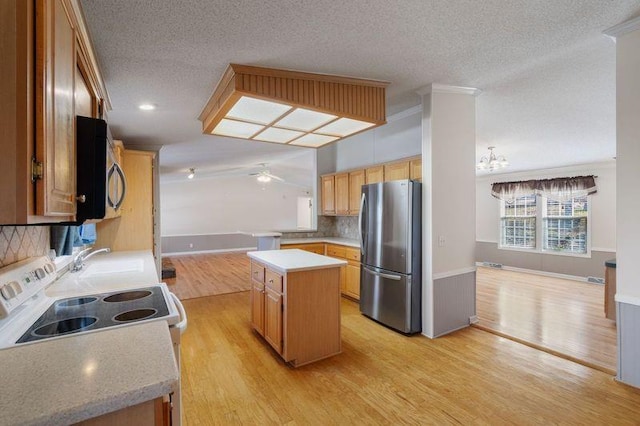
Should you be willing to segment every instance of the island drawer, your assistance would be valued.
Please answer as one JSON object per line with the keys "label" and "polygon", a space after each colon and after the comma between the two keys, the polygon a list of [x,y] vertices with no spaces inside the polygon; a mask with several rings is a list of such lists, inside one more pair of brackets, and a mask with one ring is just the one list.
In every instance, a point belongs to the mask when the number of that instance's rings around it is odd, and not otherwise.
{"label": "island drawer", "polygon": [[265,282],[265,269],[263,265],[256,263],[252,261],[251,264],[251,277],[256,281],[263,283]]}
{"label": "island drawer", "polygon": [[266,285],[270,288],[277,292],[282,293],[283,289],[283,277],[280,275],[268,269],[266,271]]}

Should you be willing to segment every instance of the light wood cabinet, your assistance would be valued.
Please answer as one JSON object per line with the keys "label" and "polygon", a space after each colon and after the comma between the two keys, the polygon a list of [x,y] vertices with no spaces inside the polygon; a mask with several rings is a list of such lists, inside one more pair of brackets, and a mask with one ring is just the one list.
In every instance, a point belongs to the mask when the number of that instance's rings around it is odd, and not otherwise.
{"label": "light wood cabinet", "polygon": [[360,276],[361,266],[360,262],[349,260],[348,264],[345,268],[345,287],[343,293],[355,299],[359,300],[360,296]]}
{"label": "light wood cabinet", "polygon": [[384,181],[384,165],[379,165],[377,166],[370,167],[365,170],[366,179],[365,180],[366,184],[376,183]]}
{"label": "light wood cabinet", "polygon": [[125,149],[123,155],[123,168],[127,181],[127,193],[121,208],[121,216],[116,218],[102,221],[97,224],[97,237],[96,245],[102,247],[110,247],[113,251],[136,250],[154,250],[154,172],[155,152],[131,150]]}
{"label": "light wood cabinet", "polygon": [[389,163],[376,165],[367,168],[347,171],[321,176],[321,185],[322,205],[321,215],[355,216],[359,215],[361,191],[361,185],[403,179],[421,180],[421,158],[415,157]]}
{"label": "light wood cabinet", "polygon": [[410,166],[409,161],[402,161],[404,162],[399,162],[387,164],[384,165],[384,178],[385,182],[388,181],[400,180],[405,179],[409,179],[410,173]]}
{"label": "light wood cabinet", "polygon": [[265,287],[264,283],[265,273],[265,267],[254,262],[251,262],[250,270],[251,274],[251,322],[252,326],[260,335],[264,335],[264,325],[265,317],[264,313],[265,297]]}
{"label": "light wood cabinet", "polygon": [[326,254],[325,253],[325,243],[303,243],[301,244],[282,244],[280,249],[299,249],[311,252],[322,255]]}
{"label": "light wood cabinet", "polygon": [[361,192],[362,187],[365,183],[365,170],[358,170],[349,173],[349,215],[358,215],[360,210]]}
{"label": "light wood cabinet", "polygon": [[335,196],[335,179],[334,175],[321,176],[321,200],[322,198],[321,207],[322,215],[336,215]]}
{"label": "light wood cabinet", "polygon": [[616,310],[615,297],[617,284],[616,283],[616,267],[606,266],[605,273],[605,292],[604,309],[606,318],[616,321]]}
{"label": "light wood cabinet", "polygon": [[[340,271],[340,267],[287,272],[281,274],[253,258],[251,264],[252,271],[262,267],[265,271],[264,292],[251,290],[251,310],[252,316],[251,325],[275,350],[284,360],[296,367],[341,353],[340,322]],[[260,309],[255,306],[262,303],[264,307],[263,314],[263,331],[260,331]],[[256,280],[252,277],[252,288],[256,288]]]}
{"label": "light wood cabinet", "polygon": [[340,259],[347,260],[348,263],[345,267],[341,268],[341,290],[342,294],[359,301],[360,293],[360,250],[356,248],[332,244],[326,244],[326,255]]}
{"label": "light wood cabinet", "polygon": [[158,398],[93,418],[74,424],[77,426],[102,426],[125,425],[152,426],[167,425],[171,425],[171,406],[170,397],[168,396]]}
{"label": "light wood cabinet", "polygon": [[75,121],[75,113],[76,37],[73,21],[68,5],[61,0],[37,0],[36,6],[36,158],[43,163],[42,177],[36,181],[36,215],[55,216],[74,218],[76,211]]}
{"label": "light wood cabinet", "polygon": [[349,192],[350,188],[349,183],[349,174],[347,173],[335,174],[335,199],[336,215],[349,215]]}
{"label": "light wood cabinet", "polygon": [[283,348],[283,311],[282,276],[270,270],[267,270],[265,280],[265,297],[264,304],[265,308],[264,335],[265,340],[280,354],[282,354]]}
{"label": "light wood cabinet", "polygon": [[[105,99],[106,93],[81,14],[78,0],[31,0],[27,1],[4,1],[0,3],[0,50],[2,54],[0,88],[0,127],[4,134],[0,141],[0,169],[4,172],[0,183],[0,224],[14,224],[51,223],[75,220],[76,200],[75,116],[77,112],[88,113],[86,93],[95,99]],[[84,67],[93,78],[79,81],[80,59],[85,58]],[[76,97],[77,89],[83,92]],[[95,107],[90,111],[95,116]]]}
{"label": "light wood cabinet", "polygon": [[420,159],[415,159],[410,161],[410,179],[415,180],[421,181],[422,179],[422,160]]}

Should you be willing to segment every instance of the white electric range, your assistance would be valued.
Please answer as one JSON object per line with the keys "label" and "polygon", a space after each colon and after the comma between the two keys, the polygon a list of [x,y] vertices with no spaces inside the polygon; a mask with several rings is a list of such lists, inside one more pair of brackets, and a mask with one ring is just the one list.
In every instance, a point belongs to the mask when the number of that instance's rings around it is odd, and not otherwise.
{"label": "white electric range", "polygon": [[[84,333],[89,333],[153,321],[166,321],[173,341],[176,364],[180,370],[180,337],[187,324],[186,314],[180,302],[164,283],[158,282],[151,254],[144,251],[97,256],[80,272],[67,272],[58,277],[53,263],[46,257],[31,258],[0,269],[0,349],[10,350],[14,346],[34,344],[52,339],[65,339]],[[172,400],[173,410],[172,414],[173,424],[180,424],[180,384]]]}
{"label": "white electric range", "polygon": [[8,266],[0,270],[0,349],[22,344],[33,343],[46,339],[67,337],[79,333],[93,332],[108,328],[125,326],[144,321],[165,320],[169,326],[184,325],[184,314],[181,322],[181,305],[163,283],[152,283],[148,286],[110,291],[108,287],[102,292],[87,295],[85,289],[79,289],[75,295],[70,291],[63,292],[66,296],[50,297],[44,289],[55,282],[57,277],[54,264],[45,256],[28,259]]}

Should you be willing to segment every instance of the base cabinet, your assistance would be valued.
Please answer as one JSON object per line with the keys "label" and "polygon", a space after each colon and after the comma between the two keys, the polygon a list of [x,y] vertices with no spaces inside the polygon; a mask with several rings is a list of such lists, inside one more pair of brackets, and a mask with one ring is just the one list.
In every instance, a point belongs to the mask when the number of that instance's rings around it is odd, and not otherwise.
{"label": "base cabinet", "polygon": [[332,244],[326,244],[326,255],[332,257],[348,261],[348,264],[341,270],[342,278],[342,283],[341,290],[342,294],[359,301],[360,295],[360,250],[356,248]]}
{"label": "base cabinet", "polygon": [[318,254],[323,255],[325,254],[325,243],[302,243],[300,244],[282,244],[280,249],[299,249],[307,251]]}
{"label": "base cabinet", "polygon": [[266,286],[264,303],[265,307],[265,316],[264,339],[280,354],[282,354],[283,345],[282,336],[282,317],[283,305],[282,294]]}
{"label": "base cabinet", "polygon": [[152,400],[97,417],[77,423],[74,425],[89,426],[114,426],[121,425],[158,426],[171,425],[171,405],[170,396],[166,396]]}
{"label": "base cabinet", "polygon": [[340,312],[340,272],[343,268],[339,267],[280,273],[253,259],[251,263],[251,327],[268,342],[285,361],[296,367],[335,355],[341,352]]}

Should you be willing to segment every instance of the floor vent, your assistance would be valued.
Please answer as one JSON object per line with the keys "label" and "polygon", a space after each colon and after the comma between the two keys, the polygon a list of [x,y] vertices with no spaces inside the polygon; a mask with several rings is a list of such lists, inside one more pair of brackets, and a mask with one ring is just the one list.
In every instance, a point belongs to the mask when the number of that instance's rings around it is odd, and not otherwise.
{"label": "floor vent", "polygon": [[488,262],[483,262],[482,265],[486,267],[489,267],[498,269],[502,269],[503,265],[498,263]]}
{"label": "floor vent", "polygon": [[604,284],[605,284],[605,282],[603,278],[602,278],[590,276],[588,278],[587,276],[587,281],[591,283]]}

